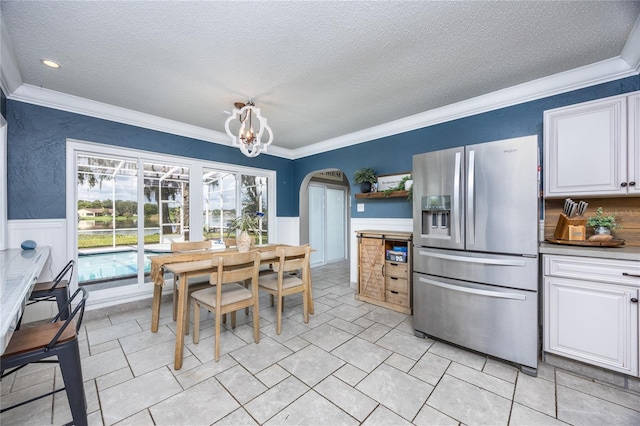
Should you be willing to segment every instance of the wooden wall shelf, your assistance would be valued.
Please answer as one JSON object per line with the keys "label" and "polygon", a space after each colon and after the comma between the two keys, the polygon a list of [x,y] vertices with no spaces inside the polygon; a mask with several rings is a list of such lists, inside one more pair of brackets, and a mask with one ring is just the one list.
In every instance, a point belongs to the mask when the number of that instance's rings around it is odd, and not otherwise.
{"label": "wooden wall shelf", "polygon": [[389,198],[408,197],[408,191],[404,190],[397,190],[399,191],[394,191],[389,194],[388,197],[385,197],[385,193],[382,191],[378,192],[364,193],[356,193],[354,198],[365,199],[376,199]]}

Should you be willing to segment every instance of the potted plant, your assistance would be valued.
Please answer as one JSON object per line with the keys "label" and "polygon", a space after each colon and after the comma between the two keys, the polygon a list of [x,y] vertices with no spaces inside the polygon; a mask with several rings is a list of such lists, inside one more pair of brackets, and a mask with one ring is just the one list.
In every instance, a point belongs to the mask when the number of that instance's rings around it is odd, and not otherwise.
{"label": "potted plant", "polygon": [[239,252],[248,252],[255,239],[248,232],[252,232],[256,234],[260,232],[259,223],[260,218],[265,214],[261,212],[257,212],[253,214],[249,213],[245,213],[233,220],[229,230],[234,229],[236,230],[236,244]]}
{"label": "potted plant", "polygon": [[617,229],[622,227],[616,223],[615,215],[604,215],[602,207],[598,207],[596,211],[596,215],[587,219],[587,226],[593,227],[595,234],[609,234]]}
{"label": "potted plant", "polygon": [[384,190],[383,193],[384,197],[387,198],[395,191],[400,191],[407,190],[407,200],[410,201],[412,200],[412,192],[413,182],[411,174],[403,177],[399,183],[394,187]]}
{"label": "potted plant", "polygon": [[377,179],[376,173],[374,169],[370,168],[361,168],[354,173],[354,179],[355,183],[361,184],[361,193],[367,193],[371,191],[371,184],[376,183]]}

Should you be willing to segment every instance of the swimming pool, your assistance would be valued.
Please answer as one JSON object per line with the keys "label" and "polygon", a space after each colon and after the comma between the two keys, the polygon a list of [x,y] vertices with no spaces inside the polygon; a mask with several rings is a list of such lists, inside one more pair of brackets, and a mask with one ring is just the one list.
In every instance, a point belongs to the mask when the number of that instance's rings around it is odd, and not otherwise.
{"label": "swimming pool", "polygon": [[[80,254],[78,257],[77,275],[79,284],[87,284],[94,281],[99,282],[126,277],[136,276],[138,270],[137,265],[137,252],[133,250],[128,251],[123,251],[87,254]],[[153,252],[145,252],[144,257],[144,270],[145,274],[149,274],[151,267],[151,262],[147,256],[157,254]]]}

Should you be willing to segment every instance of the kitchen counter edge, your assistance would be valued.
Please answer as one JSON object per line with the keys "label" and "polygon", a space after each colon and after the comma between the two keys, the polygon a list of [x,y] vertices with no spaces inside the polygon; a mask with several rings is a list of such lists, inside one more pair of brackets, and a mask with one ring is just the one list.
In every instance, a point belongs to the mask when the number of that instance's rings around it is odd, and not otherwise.
{"label": "kitchen counter edge", "polygon": [[589,247],[565,245],[542,242],[539,245],[539,254],[549,254],[601,258],[608,259],[623,260],[640,261],[640,247],[636,246],[626,246],[626,245],[615,247]]}

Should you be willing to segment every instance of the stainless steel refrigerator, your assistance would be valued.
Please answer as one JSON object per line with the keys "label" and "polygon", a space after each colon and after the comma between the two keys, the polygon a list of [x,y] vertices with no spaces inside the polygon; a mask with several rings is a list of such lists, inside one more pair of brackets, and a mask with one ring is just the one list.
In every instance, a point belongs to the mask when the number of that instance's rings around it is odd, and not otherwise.
{"label": "stainless steel refrigerator", "polygon": [[538,143],[535,135],[420,154],[413,157],[413,218],[414,224],[413,277],[414,329],[417,336],[428,336],[519,364],[523,372],[533,375],[537,372],[538,348],[538,257],[539,181]]}

